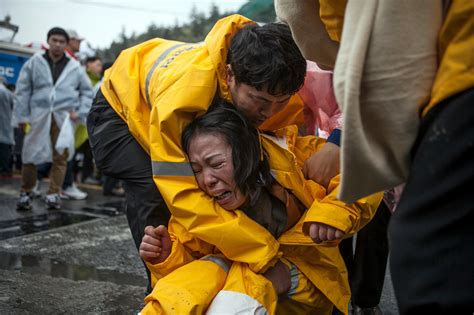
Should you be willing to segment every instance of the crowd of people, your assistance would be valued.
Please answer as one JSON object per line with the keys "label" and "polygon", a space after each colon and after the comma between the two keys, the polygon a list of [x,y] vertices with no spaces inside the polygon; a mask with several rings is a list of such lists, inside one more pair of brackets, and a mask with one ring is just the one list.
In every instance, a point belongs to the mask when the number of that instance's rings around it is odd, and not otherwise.
{"label": "crowd of people", "polygon": [[[14,94],[3,97],[16,103],[4,110],[16,118],[21,130],[27,130],[22,151],[22,184],[18,210],[29,210],[39,168],[49,163],[50,186],[45,201],[50,209],[58,209],[61,196],[78,199],[85,197],[74,183],[74,151],[79,148],[94,166],[83,165],[83,180],[91,180],[94,167],[115,187],[119,178],[124,186],[127,206],[126,215],[135,244],[149,279],[143,314],[349,314],[383,314],[379,306],[389,253],[392,278],[400,314],[472,314],[474,310],[473,201],[469,188],[474,180],[473,114],[474,92],[474,4],[466,1],[404,2],[392,0],[356,2],[340,0],[276,0],[275,7],[280,21],[261,25],[235,14],[219,20],[202,43],[186,43],[156,38],[122,51],[103,76],[99,75],[100,59],[91,57],[86,62],[89,78],[74,57],[76,33],[53,27],[47,34],[49,49],[32,57],[23,68]],[[6,145],[14,142],[11,132],[1,139]]]}
{"label": "crowd of people", "polygon": [[41,183],[45,177],[49,177],[49,187],[43,199],[49,209],[60,209],[60,199],[82,200],[87,198],[87,193],[79,189],[77,182],[104,186],[104,195],[124,196],[124,192],[117,180],[113,180],[113,185],[105,176],[101,177],[96,168],[90,148],[85,123],[87,114],[92,103],[92,98],[104,71],[101,59],[96,56],[86,57],[81,60],[77,57],[82,39],[76,31],[55,27],[46,34],[48,49],[37,52],[22,67],[16,84],[8,87],[1,83],[2,110],[1,155],[1,175],[5,178],[11,177],[15,171],[21,172],[22,181],[20,197],[16,209],[23,211],[32,209],[32,199],[41,196]]}

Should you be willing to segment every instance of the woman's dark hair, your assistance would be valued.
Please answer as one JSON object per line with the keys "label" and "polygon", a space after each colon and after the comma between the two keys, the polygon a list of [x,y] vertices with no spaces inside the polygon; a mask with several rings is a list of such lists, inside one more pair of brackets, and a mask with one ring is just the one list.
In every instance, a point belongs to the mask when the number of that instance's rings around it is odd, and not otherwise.
{"label": "woman's dark hair", "polygon": [[237,84],[243,83],[251,86],[260,91],[266,89],[269,94],[274,95],[294,95],[303,85],[306,72],[306,61],[294,41],[290,29],[286,24],[278,23],[269,23],[262,26],[254,24],[246,26],[237,32],[232,39],[227,58],[227,64],[230,64]]}
{"label": "woman's dark hair", "polygon": [[255,192],[259,191],[258,187],[267,185],[271,180],[268,162],[261,150],[260,142],[258,132],[244,116],[231,104],[223,100],[217,99],[205,114],[197,118],[188,125],[184,130],[182,134],[182,145],[184,150],[188,155],[189,145],[194,136],[205,134],[211,134],[221,136],[225,139],[232,148],[232,160],[234,168],[234,180],[237,186],[243,194],[247,194],[252,202]]}

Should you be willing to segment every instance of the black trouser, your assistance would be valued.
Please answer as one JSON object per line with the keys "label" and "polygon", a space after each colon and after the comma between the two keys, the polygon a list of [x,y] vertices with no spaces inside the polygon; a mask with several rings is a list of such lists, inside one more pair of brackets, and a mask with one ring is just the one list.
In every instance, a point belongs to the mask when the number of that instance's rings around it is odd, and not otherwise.
{"label": "black trouser", "polygon": [[72,159],[69,161],[67,163],[66,173],[65,174],[63,183],[62,188],[64,190],[71,186],[72,186],[75,181],[74,169],[74,165],[75,161],[76,153],[75,153]]}
{"label": "black trouser", "polygon": [[103,189],[103,194],[105,195],[112,194],[114,189],[115,189],[120,181],[117,179],[110,176],[103,176],[103,185],[102,183]]}
{"label": "black trouser", "polygon": [[4,175],[11,176],[12,174],[12,145],[10,144],[0,143],[0,175]]}
{"label": "black trouser", "polygon": [[380,302],[381,295],[383,287],[389,250],[387,233],[387,229],[391,214],[386,204],[382,201],[371,221],[357,233],[355,252],[353,250],[353,238],[344,239],[339,246],[341,254],[346,264],[349,275],[349,280],[352,293],[352,302],[358,306],[365,308],[377,306]]}
{"label": "black trouser", "polygon": [[15,144],[13,148],[13,152],[14,164],[16,170],[21,170],[22,166],[22,158],[21,158],[24,139],[25,135],[23,131],[19,128],[14,128],[14,136]]}
{"label": "black trouser", "polygon": [[[131,134],[126,123],[118,116],[99,91],[94,101],[87,120],[87,125],[89,140],[97,167],[105,175],[123,180],[126,194],[127,212],[127,217],[133,238],[138,250],[144,233],[144,228],[148,225],[157,226],[162,224],[167,226],[170,217],[170,213],[164,201],[153,180],[150,156],[146,152],[134,138]],[[149,272],[147,268],[147,276]]]}
{"label": "black trouser", "polygon": [[418,138],[413,149],[413,157],[409,177],[400,201],[389,226],[389,237],[391,244],[391,256],[390,261],[393,283],[401,314],[473,314],[474,310],[474,119],[474,89],[470,89],[452,97],[435,106],[422,121]]}
{"label": "black trouser", "polygon": [[91,176],[93,176],[94,170],[94,164],[93,157],[89,142],[85,141],[78,149],[77,151],[82,152],[84,156],[83,160],[82,169],[82,181]]}
{"label": "black trouser", "polygon": [[78,152],[82,152],[84,156],[83,159],[82,176],[82,180],[86,179],[89,175],[93,174],[93,158],[90,146],[88,141],[86,141],[77,149],[72,159],[67,162],[67,167],[65,176],[62,188],[64,190],[69,187],[73,185],[76,180],[76,175],[78,172],[79,168],[76,161],[76,156]]}

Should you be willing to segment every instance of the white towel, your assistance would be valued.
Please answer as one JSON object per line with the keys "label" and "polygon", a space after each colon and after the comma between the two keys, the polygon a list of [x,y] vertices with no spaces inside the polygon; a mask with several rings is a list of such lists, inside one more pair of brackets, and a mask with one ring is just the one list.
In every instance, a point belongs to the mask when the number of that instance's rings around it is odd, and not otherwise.
{"label": "white towel", "polygon": [[437,36],[441,23],[441,1],[425,0],[350,0],[346,6],[342,38],[336,62],[333,80],[336,98],[343,114],[341,157],[341,187],[338,198],[348,203],[370,194],[388,189],[406,181],[408,175],[410,162],[410,151],[417,135],[420,117],[418,108],[429,100],[432,83],[437,69]]}

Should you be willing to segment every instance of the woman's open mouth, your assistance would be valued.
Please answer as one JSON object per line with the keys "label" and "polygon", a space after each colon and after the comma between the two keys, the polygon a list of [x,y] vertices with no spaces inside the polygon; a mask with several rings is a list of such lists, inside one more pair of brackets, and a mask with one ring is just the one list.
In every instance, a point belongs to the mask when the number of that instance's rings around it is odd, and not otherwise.
{"label": "woman's open mouth", "polygon": [[233,193],[230,191],[226,191],[218,195],[216,195],[215,194],[214,199],[218,200],[216,201],[222,200],[230,196]]}

